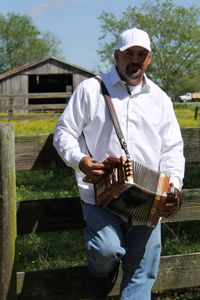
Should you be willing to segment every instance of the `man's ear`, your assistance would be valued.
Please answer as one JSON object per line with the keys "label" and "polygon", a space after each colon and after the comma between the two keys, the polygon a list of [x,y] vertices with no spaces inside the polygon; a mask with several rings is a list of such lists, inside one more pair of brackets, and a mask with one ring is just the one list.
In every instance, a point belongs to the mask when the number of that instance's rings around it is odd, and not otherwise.
{"label": "man's ear", "polygon": [[148,65],[151,61],[152,57],[152,53],[150,52],[149,51],[148,58]]}
{"label": "man's ear", "polygon": [[114,57],[117,64],[118,62],[118,50],[115,50],[114,55]]}

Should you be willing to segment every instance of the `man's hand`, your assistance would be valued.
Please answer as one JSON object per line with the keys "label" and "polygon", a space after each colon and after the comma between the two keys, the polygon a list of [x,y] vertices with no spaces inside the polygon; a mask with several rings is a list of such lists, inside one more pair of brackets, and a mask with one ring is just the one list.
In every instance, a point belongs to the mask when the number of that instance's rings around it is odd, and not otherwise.
{"label": "man's hand", "polygon": [[163,210],[162,214],[162,218],[163,217],[167,218],[176,214],[179,210],[181,206],[183,201],[182,199],[182,195],[180,191],[176,188],[173,188],[173,184],[171,184],[171,190],[168,192],[167,197],[166,203]]}
{"label": "man's hand", "polygon": [[96,162],[92,157],[86,156],[82,158],[79,164],[79,167],[82,172],[87,176],[84,177],[84,181],[86,182],[93,183],[93,184],[98,182],[101,177],[105,172],[105,168],[109,168],[110,164],[106,162]]}

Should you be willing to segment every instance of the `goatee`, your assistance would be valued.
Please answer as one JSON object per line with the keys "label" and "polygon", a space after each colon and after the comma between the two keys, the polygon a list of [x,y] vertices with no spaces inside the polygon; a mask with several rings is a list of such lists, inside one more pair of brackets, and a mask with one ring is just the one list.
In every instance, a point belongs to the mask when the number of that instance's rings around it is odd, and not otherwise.
{"label": "goatee", "polygon": [[140,65],[136,64],[130,64],[132,65],[128,65],[126,68],[126,73],[127,77],[128,77],[133,80],[136,79],[142,78],[141,77],[143,74],[143,72]]}

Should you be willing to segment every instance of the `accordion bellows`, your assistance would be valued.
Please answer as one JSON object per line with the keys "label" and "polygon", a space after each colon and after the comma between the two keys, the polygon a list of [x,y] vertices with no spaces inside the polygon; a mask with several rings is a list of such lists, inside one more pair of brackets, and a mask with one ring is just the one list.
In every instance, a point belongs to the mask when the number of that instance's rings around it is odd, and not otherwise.
{"label": "accordion bellows", "polygon": [[107,169],[104,176],[100,180],[99,182],[94,185],[96,204],[109,210],[124,220],[134,225],[141,225],[156,226],[162,214],[163,208],[166,202],[167,194],[169,187],[170,176],[164,173],[156,172],[146,167],[135,161],[131,161],[131,168],[132,170],[131,175],[127,175],[125,169],[125,162],[123,158],[108,157],[107,161],[111,164],[111,168]]}

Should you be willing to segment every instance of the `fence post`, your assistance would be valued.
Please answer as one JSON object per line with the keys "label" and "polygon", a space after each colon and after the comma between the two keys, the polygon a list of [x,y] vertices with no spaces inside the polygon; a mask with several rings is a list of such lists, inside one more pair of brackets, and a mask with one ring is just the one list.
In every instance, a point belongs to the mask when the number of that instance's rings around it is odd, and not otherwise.
{"label": "fence post", "polygon": [[195,110],[194,119],[197,120],[199,107],[197,106],[196,105]]}
{"label": "fence post", "polygon": [[15,163],[15,140],[13,127],[12,124],[0,125],[0,300],[17,300],[16,289],[16,276],[15,253],[16,231],[16,186]]}
{"label": "fence post", "polygon": [[[8,119],[11,119],[13,116],[13,108],[9,108],[8,113]],[[13,106],[14,100],[13,98],[9,98],[9,102],[8,100],[9,104],[9,106]]]}

